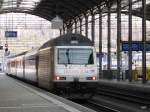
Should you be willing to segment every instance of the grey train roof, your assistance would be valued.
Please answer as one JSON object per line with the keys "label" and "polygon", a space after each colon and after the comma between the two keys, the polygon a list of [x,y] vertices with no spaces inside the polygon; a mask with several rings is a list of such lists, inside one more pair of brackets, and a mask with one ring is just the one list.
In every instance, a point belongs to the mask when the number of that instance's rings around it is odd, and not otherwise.
{"label": "grey train roof", "polygon": [[[93,46],[93,44],[91,40],[84,36],[79,34],[65,34],[67,35],[63,35],[51,40],[50,40],[42,45],[40,49],[46,48],[52,46]],[[71,43],[71,41],[76,41],[79,43]]]}
{"label": "grey train roof", "polygon": [[[39,50],[39,49],[43,49],[51,46],[93,46],[93,44],[91,40],[84,36],[79,34],[65,34],[67,35],[63,35],[56,38],[50,40],[43,44],[40,48],[36,48],[29,51],[27,51],[17,54],[13,56],[9,56],[6,58],[12,58],[17,57],[23,55],[30,54],[30,55]],[[76,41],[79,43],[71,43],[71,41],[77,42]]]}

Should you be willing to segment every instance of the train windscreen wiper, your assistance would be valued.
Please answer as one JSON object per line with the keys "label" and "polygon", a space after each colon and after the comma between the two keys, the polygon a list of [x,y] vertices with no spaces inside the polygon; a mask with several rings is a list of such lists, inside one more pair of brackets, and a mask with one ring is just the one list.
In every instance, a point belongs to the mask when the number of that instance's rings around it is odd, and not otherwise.
{"label": "train windscreen wiper", "polygon": [[66,53],[68,64],[70,64],[69,52],[69,48],[68,50],[67,48]]}

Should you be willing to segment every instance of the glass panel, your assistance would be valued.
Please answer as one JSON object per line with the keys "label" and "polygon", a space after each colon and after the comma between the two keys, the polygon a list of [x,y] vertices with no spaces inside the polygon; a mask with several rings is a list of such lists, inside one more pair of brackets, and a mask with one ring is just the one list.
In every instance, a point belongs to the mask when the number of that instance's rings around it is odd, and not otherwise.
{"label": "glass panel", "polygon": [[58,64],[77,64],[81,65],[94,64],[93,55],[93,50],[91,49],[86,49],[70,48],[61,48],[59,49],[58,50]]}
{"label": "glass panel", "polygon": [[2,4],[2,9],[8,9],[12,8],[24,10],[28,10],[26,9],[30,10],[34,9],[39,3],[41,0],[4,0]]}

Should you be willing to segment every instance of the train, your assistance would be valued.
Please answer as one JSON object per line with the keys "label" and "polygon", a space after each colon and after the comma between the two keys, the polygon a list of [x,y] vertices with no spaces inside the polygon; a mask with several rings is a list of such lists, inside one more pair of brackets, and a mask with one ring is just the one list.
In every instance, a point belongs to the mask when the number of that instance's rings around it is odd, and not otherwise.
{"label": "train", "polygon": [[41,88],[43,88],[50,91],[62,96],[66,98],[79,98],[77,99],[84,98],[90,98],[95,92],[99,78],[98,75],[98,71],[96,59],[96,50],[91,40],[86,37],[79,34],[66,34],[58,37],[54,39],[52,39],[48,41],[38,48],[28,51],[12,56],[8,56],[6,60],[6,67],[5,72],[7,75],[15,77],[25,81],[36,85]]}

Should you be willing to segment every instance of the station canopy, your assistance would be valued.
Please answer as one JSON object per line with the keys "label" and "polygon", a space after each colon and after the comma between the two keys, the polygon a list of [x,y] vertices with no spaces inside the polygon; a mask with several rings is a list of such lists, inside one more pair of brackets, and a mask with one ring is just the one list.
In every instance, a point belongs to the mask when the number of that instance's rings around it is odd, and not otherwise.
{"label": "station canopy", "polygon": [[[46,19],[51,21],[54,17],[55,18],[57,14],[60,17],[66,22],[75,19],[73,18],[84,16],[82,15],[90,13],[90,11],[92,11],[96,10],[98,6],[103,6],[103,8],[106,12],[107,10],[107,8],[106,8],[108,4],[113,4],[113,8],[111,8],[115,11],[117,11],[117,5],[116,1],[118,0],[0,0],[0,13],[18,12],[21,13],[27,13],[39,16]],[[142,8],[138,7],[138,8],[133,9],[133,14],[137,16],[142,17]],[[121,0],[122,8],[123,10],[128,8],[128,0]],[[149,3],[150,5],[150,0],[146,0],[148,6],[147,10],[147,19],[149,19],[150,21],[150,15],[148,12],[150,12]],[[142,4],[142,0],[131,0],[134,2],[132,3],[141,2]],[[124,13],[126,13],[125,11]]]}

